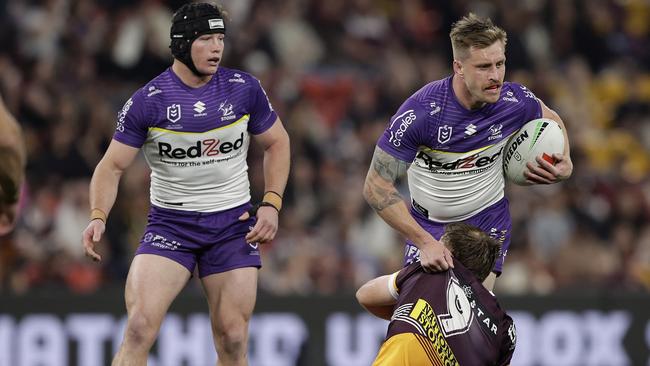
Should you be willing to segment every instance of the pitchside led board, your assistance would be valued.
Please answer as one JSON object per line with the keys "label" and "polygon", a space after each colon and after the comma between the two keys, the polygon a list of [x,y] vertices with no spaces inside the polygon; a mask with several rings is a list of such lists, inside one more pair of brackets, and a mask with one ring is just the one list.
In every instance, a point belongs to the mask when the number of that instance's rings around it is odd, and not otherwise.
{"label": "pitchside led board", "polygon": [[[650,295],[608,295],[593,296],[579,295],[566,296],[503,298],[502,302],[514,319],[517,327],[517,348],[511,365],[524,366],[650,366]],[[120,342],[125,322],[121,294],[117,292],[89,297],[42,297],[31,295],[13,298],[5,296],[0,303],[0,366],[94,366],[107,365]],[[279,298],[261,297],[251,323],[250,366],[370,366],[385,334],[387,322],[363,313],[350,296],[310,298]],[[198,296],[184,295],[176,301],[164,323],[148,366],[214,366],[216,358],[211,341],[209,322],[203,299]]]}

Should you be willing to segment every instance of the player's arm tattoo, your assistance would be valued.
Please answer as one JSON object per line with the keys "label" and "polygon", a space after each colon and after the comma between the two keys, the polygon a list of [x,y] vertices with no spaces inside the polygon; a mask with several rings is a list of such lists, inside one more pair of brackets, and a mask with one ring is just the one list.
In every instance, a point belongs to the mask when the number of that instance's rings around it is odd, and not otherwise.
{"label": "player's arm tattoo", "polygon": [[395,186],[398,179],[404,176],[410,164],[400,160],[388,154],[378,147],[376,147],[374,153],[370,169],[367,176],[364,188],[364,196],[369,205],[376,211],[380,211],[396,203],[404,201],[397,190]]}

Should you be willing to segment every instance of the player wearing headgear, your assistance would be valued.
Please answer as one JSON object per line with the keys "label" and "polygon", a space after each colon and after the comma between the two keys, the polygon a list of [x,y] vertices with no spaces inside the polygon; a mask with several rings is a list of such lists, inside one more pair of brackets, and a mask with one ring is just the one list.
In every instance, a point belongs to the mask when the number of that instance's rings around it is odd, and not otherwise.
{"label": "player wearing headgear", "polygon": [[[179,9],[174,16],[170,32],[171,41],[170,48],[175,59],[180,61],[192,71],[197,77],[212,75],[211,71],[198,71],[193,60],[191,50],[193,42],[201,35],[214,34],[220,34],[225,35],[225,26],[224,19],[219,8],[208,4],[195,4],[192,10],[189,5],[185,10]],[[221,41],[225,38],[220,37]]]}
{"label": "player wearing headgear", "polygon": [[[171,30],[171,49],[175,59],[172,66],[134,93],[118,114],[116,132],[103,158],[97,166],[90,184],[90,223],[82,235],[86,254],[97,260],[102,260],[94,247],[101,239],[109,212],[115,200],[120,177],[141,149],[151,169],[150,208],[148,221],[127,278],[125,295],[128,319],[123,341],[112,365],[144,365],[168,307],[195,270],[202,283],[209,306],[212,329],[220,365],[247,365],[248,323],[255,305],[258,270],[261,266],[259,244],[272,240],[275,236],[289,169],[289,138],[258,80],[248,73],[219,66],[223,56],[226,25],[220,8],[204,2],[183,5],[174,15]],[[264,148],[264,193],[263,201],[252,206],[246,160],[251,136]]]}
{"label": "player wearing headgear", "polygon": [[428,273],[416,262],[391,275],[381,276],[366,283],[355,294],[360,304],[373,314],[390,321],[386,338],[380,349],[373,366],[459,365],[463,366],[484,365],[507,366],[513,354],[516,342],[516,333],[513,321],[500,307],[495,297],[481,284],[491,271],[500,250],[499,243],[477,227],[461,223],[453,223],[446,226],[441,241],[454,255],[454,268],[444,272]]}
{"label": "player wearing headgear", "polygon": [[[492,289],[497,275],[501,273],[503,264],[510,242],[511,222],[507,200],[504,194],[505,181],[502,168],[503,148],[510,136],[528,121],[541,117],[553,119],[562,126],[565,142],[565,154],[554,154],[554,165],[537,156],[538,165],[529,164],[524,174],[530,184],[551,184],[569,178],[573,168],[566,129],[560,117],[524,86],[513,82],[504,82],[506,33],[489,20],[470,14],[455,23],[450,34],[453,53],[453,75],[426,85],[405,101],[392,118],[383,135],[379,138],[366,179],[363,193],[367,201],[384,220],[406,238],[405,265],[419,260],[427,271],[440,271],[453,267],[452,255],[439,241],[445,224],[453,222],[467,222],[480,228],[502,242],[502,252],[486,282],[487,288]],[[409,210],[395,186],[397,180],[407,174],[411,200]]]}
{"label": "player wearing headgear", "polygon": [[8,110],[0,97],[0,235],[8,234],[15,226],[18,216],[18,205],[20,190],[24,177],[24,171],[26,159],[26,154],[24,146],[24,141],[22,137],[22,129],[15,119]]}

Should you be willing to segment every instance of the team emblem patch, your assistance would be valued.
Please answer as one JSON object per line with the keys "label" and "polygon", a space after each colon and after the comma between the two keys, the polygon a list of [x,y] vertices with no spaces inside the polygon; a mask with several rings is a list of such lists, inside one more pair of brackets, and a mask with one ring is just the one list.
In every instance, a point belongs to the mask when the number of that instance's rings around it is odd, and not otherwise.
{"label": "team emblem patch", "polygon": [[445,125],[438,128],[438,142],[442,144],[443,144],[449,141],[451,137],[453,128],[448,126],[449,125]]}
{"label": "team emblem patch", "polygon": [[181,117],[181,108],[180,104],[173,104],[167,107],[167,118],[169,121],[173,123],[178,121]]}
{"label": "team emblem patch", "polygon": [[515,325],[513,324],[512,323],[509,327],[508,331],[508,335],[512,344],[510,348],[510,349],[514,349],[514,346],[515,348],[517,338]]}
{"label": "team emblem patch", "polygon": [[225,121],[235,119],[236,117],[233,110],[233,106],[232,104],[227,102],[228,101],[225,101],[221,103],[218,109],[222,114],[221,121]]}

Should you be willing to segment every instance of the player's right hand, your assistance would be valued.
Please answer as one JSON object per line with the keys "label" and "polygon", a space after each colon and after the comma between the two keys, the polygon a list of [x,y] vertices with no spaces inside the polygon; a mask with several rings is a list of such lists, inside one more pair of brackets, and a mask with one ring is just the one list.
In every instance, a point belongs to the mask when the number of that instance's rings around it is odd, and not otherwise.
{"label": "player's right hand", "polygon": [[436,240],[431,240],[422,245],[419,249],[420,253],[420,261],[421,265],[426,272],[439,272],[447,270],[450,268],[454,268],[452,256],[451,252],[440,242]]}
{"label": "player's right hand", "polygon": [[83,245],[85,250],[85,254],[97,262],[101,261],[101,256],[94,250],[96,245],[100,240],[105,230],[105,224],[101,219],[97,219],[90,221],[87,227],[83,232],[82,237]]}

